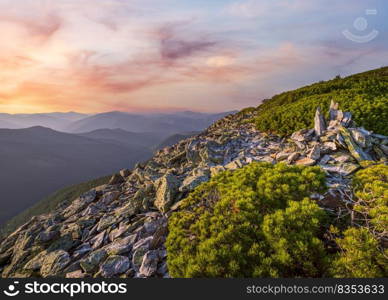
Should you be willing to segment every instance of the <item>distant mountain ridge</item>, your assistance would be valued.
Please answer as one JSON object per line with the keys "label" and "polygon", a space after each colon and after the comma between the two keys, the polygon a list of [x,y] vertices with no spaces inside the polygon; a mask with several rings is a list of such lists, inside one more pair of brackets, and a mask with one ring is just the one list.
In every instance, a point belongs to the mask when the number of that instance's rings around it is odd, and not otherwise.
{"label": "distant mountain ridge", "polygon": [[165,139],[167,136],[181,132],[198,131],[202,130],[209,126],[215,121],[227,115],[236,112],[208,113],[203,113],[188,111],[174,113],[156,114],[139,114],[116,111],[108,112],[91,115],[74,112],[68,112],[64,113],[60,112],[32,114],[14,114],[0,113],[0,128],[15,129],[19,129],[40,126],[51,128],[58,131],[73,133],[82,133],[89,132],[101,129],[122,129],[130,132],[141,133],[155,133],[162,134]]}

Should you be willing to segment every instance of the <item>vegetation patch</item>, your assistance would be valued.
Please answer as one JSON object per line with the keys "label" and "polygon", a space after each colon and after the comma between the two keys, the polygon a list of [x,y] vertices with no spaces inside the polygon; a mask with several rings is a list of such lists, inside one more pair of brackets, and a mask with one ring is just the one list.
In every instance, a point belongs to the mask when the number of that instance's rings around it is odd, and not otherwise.
{"label": "vegetation patch", "polygon": [[251,108],[242,111],[241,114],[254,113],[255,117],[251,119],[256,125],[258,129],[264,132],[271,132],[283,135],[289,135],[298,130],[312,127],[312,122],[316,108],[320,106],[326,114],[331,100],[339,103],[340,107],[345,111],[351,111],[358,126],[362,126],[377,133],[388,135],[388,67],[383,68],[343,78],[337,77],[335,79],[310,85],[296,90],[287,92],[277,95],[270,99],[265,101],[255,109]]}
{"label": "vegetation patch", "polygon": [[[388,254],[384,247],[384,239],[387,219],[375,210],[375,205],[379,206],[378,211],[387,211],[386,187],[388,167],[384,165],[373,166],[361,171],[355,176],[354,183],[357,187],[353,212],[367,218],[346,218],[339,229],[333,226],[335,218],[309,198],[312,193],[324,193],[326,189],[325,184],[325,174],[317,167],[289,166],[283,164],[253,163],[239,170],[223,172],[200,186],[184,200],[180,211],[173,214],[169,221],[169,233],[166,243],[168,254],[168,266],[171,277],[372,277],[387,276],[388,264]],[[336,247],[327,247],[334,243]]]}

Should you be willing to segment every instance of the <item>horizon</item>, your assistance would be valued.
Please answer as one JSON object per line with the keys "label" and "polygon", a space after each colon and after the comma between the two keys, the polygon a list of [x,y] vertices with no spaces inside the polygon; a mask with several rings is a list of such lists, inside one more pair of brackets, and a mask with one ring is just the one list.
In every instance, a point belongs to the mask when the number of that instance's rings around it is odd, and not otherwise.
{"label": "horizon", "polygon": [[[385,21],[388,17],[388,2],[381,0],[354,0],[351,5],[345,0],[314,1],[302,0],[283,1],[257,0],[180,1],[176,0],[103,0],[99,1],[53,0],[0,0],[0,33],[5,41],[0,50],[0,112],[15,114],[26,114],[73,111],[90,114],[120,111],[131,113],[164,113],[186,111],[209,113],[238,110],[259,105],[260,101],[276,94],[320,81],[331,79],[337,75],[346,76],[386,65],[388,58],[388,25]],[[376,34],[366,42],[355,41],[350,34],[365,37]]]}

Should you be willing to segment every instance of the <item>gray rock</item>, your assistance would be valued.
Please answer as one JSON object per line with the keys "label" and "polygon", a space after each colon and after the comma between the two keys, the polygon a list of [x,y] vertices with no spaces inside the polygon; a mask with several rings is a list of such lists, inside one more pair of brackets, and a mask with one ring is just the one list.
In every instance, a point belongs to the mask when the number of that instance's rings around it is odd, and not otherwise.
{"label": "gray rock", "polygon": [[109,256],[101,266],[100,271],[103,277],[108,278],[124,273],[130,268],[130,263],[128,257],[115,255],[113,256]]}
{"label": "gray rock", "polygon": [[116,240],[110,244],[109,244],[104,248],[110,256],[111,255],[117,255],[126,253],[130,251],[138,235],[134,234],[127,237],[120,239]]}
{"label": "gray rock", "polygon": [[156,198],[154,204],[162,213],[167,212],[171,206],[176,200],[176,198],[180,184],[180,181],[174,175],[170,174],[166,174],[166,175],[159,179],[155,182]]}
{"label": "gray rock", "polygon": [[139,273],[147,277],[150,277],[156,273],[158,266],[159,258],[159,254],[157,250],[151,250],[146,253],[143,257],[142,263],[140,269],[139,268]]}
{"label": "gray rock", "polygon": [[40,272],[43,278],[44,277],[51,277],[63,275],[61,273],[61,271],[71,262],[69,254],[65,251],[61,250],[56,250],[58,251],[51,252],[46,255],[43,261]]}
{"label": "gray rock", "polygon": [[84,259],[80,261],[80,265],[83,270],[87,273],[90,273],[95,270],[102,261],[105,260],[108,255],[105,249],[101,249],[94,251],[91,253]]}
{"label": "gray rock", "polygon": [[316,112],[314,120],[314,127],[315,133],[317,136],[321,136],[327,128],[326,127],[326,123],[323,115],[322,114],[320,107],[318,107],[316,111]]}

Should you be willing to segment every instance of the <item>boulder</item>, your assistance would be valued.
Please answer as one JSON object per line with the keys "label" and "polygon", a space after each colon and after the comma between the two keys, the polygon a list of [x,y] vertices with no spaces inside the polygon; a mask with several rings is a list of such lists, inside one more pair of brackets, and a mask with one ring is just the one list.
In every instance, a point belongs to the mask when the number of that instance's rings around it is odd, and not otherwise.
{"label": "boulder", "polygon": [[356,160],[360,162],[366,160],[372,160],[372,158],[368,153],[364,152],[362,148],[358,146],[356,142],[354,140],[350,131],[346,128],[340,125],[339,129],[345,143],[348,149],[352,155]]}
{"label": "boulder", "polygon": [[103,260],[105,260],[108,255],[105,249],[100,249],[90,253],[86,258],[80,261],[80,265],[83,270],[87,273],[90,273],[94,271],[99,265]]}
{"label": "boulder", "polygon": [[318,107],[315,114],[314,123],[314,129],[316,136],[320,136],[324,133],[327,128],[326,127],[326,123],[323,115],[321,111],[320,107]]}
{"label": "boulder", "polygon": [[134,234],[127,237],[120,239],[118,239],[104,247],[104,248],[110,256],[111,255],[118,255],[123,254],[129,252],[132,248],[132,247],[136,240],[137,236],[138,235]]}
{"label": "boulder", "polygon": [[301,159],[296,161],[295,164],[298,165],[311,166],[315,164],[316,162],[315,160],[307,157]]}
{"label": "boulder", "polygon": [[42,263],[40,270],[42,277],[51,277],[63,275],[61,273],[61,271],[71,262],[69,254],[65,251],[61,250],[56,250],[58,251],[49,252],[45,257]]}
{"label": "boulder", "polygon": [[179,189],[179,191],[184,192],[192,191],[193,190],[199,185],[204,182],[206,182],[210,179],[209,176],[209,170],[205,169],[195,169],[190,175],[185,178],[182,184]]}
{"label": "boulder", "polygon": [[159,179],[155,182],[156,198],[154,204],[162,213],[166,213],[176,200],[176,197],[179,191],[180,182],[177,177],[169,173]]}
{"label": "boulder", "polygon": [[101,266],[100,269],[101,275],[106,278],[110,278],[116,275],[118,275],[126,272],[130,267],[130,262],[128,258],[129,257],[124,256],[112,255],[114,256],[109,256]]}
{"label": "boulder", "polygon": [[155,250],[151,250],[146,253],[143,257],[142,263],[139,270],[139,273],[147,277],[150,277],[155,274],[158,268],[159,256],[159,251]]}
{"label": "boulder", "polygon": [[125,180],[120,174],[114,174],[111,178],[109,182],[108,181],[108,185],[117,185],[122,183],[126,181]]}

